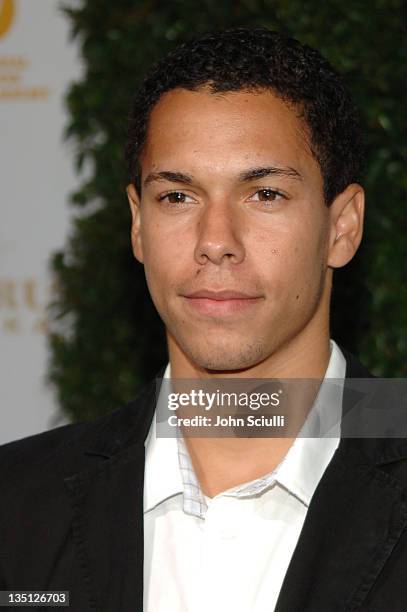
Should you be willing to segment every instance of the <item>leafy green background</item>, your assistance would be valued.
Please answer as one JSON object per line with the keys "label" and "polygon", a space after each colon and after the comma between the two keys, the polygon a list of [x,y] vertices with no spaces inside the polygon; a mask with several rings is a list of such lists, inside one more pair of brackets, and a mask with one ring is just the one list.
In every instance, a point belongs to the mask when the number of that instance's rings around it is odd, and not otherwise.
{"label": "leafy green background", "polygon": [[362,112],[368,139],[367,210],[365,238],[355,260],[335,274],[332,310],[332,337],[358,355],[377,375],[394,377],[407,375],[407,293],[405,276],[407,249],[405,216],[407,175],[403,168],[407,158],[405,98],[407,77],[406,46],[406,6],[403,0],[329,0],[237,0],[176,0],[168,3],[149,0],[83,0],[73,5],[66,1],[64,9],[82,53],[85,71],[82,80],[71,85],[67,97],[70,120],[66,134],[76,145],[76,169],[86,168],[81,186],[71,199],[76,213],[65,249],[53,255],[52,268],[60,289],[50,309],[51,318],[49,379],[56,387],[62,409],[73,420],[91,419],[111,410],[133,397],[137,389],[157,372],[167,359],[163,326],[148,295],[142,266],[134,260],[130,245],[130,216],[125,195],[127,176],[123,156],[127,118],[133,95],[147,67],[178,43],[210,30],[240,25],[261,25],[282,31],[318,48],[345,77]]}

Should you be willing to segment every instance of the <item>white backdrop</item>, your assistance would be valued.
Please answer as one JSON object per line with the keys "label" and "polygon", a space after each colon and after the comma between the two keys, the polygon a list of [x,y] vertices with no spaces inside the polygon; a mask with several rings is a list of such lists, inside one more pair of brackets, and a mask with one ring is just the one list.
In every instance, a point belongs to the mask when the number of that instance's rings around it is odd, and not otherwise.
{"label": "white backdrop", "polygon": [[64,422],[52,390],[46,385],[45,378],[48,355],[45,334],[45,306],[52,294],[51,279],[48,269],[50,254],[64,244],[69,224],[68,195],[78,183],[78,178],[74,176],[72,152],[62,139],[63,130],[67,120],[63,105],[63,97],[69,83],[80,76],[80,64],[75,46],[69,39],[69,20],[60,12],[58,0],[0,0],[0,195],[1,199],[0,234],[0,443],[49,429]]}

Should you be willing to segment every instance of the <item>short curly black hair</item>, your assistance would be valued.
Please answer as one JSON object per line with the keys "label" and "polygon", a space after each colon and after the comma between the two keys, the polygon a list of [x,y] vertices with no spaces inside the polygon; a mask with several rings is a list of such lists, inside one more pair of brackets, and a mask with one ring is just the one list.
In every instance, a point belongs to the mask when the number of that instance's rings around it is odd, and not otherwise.
{"label": "short curly black hair", "polygon": [[311,151],[319,163],[324,183],[324,197],[327,205],[351,183],[362,181],[365,157],[362,131],[357,110],[341,78],[319,52],[290,37],[263,27],[247,28],[240,27],[206,34],[199,38],[180,45],[151,67],[136,94],[129,122],[128,137],[125,154],[131,181],[141,193],[141,178],[140,155],[145,141],[150,112],[164,93],[177,88],[192,90],[207,87],[212,93],[238,91],[270,90],[281,99],[294,107],[308,128]]}

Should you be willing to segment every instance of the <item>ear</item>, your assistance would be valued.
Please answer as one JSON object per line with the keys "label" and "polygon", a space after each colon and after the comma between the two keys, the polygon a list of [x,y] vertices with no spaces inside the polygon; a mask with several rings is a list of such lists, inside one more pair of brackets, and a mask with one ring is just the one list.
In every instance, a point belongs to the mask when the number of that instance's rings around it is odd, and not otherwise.
{"label": "ear", "polygon": [[360,244],[363,232],[364,206],[365,201],[363,188],[358,184],[351,184],[335,198],[330,207],[330,233],[328,257],[328,267],[337,268],[344,266],[352,259]]}
{"label": "ear", "polygon": [[141,263],[143,263],[143,254],[141,234],[141,219],[140,198],[133,184],[131,182],[126,189],[132,216],[131,239],[134,256]]}

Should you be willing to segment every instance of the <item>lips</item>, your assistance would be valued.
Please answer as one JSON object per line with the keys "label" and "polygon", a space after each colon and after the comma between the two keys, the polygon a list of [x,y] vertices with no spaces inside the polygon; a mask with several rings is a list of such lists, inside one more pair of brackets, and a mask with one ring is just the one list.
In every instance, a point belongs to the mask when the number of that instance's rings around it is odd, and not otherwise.
{"label": "lips", "polygon": [[188,294],[184,297],[195,299],[204,298],[218,301],[240,299],[256,299],[260,297],[244,293],[231,290],[214,291],[206,290],[201,290]]}
{"label": "lips", "polygon": [[183,296],[189,308],[203,315],[210,317],[221,317],[242,314],[255,305],[261,300],[263,296],[253,295],[238,291],[232,290],[213,291],[204,289],[206,290],[199,290]]}

